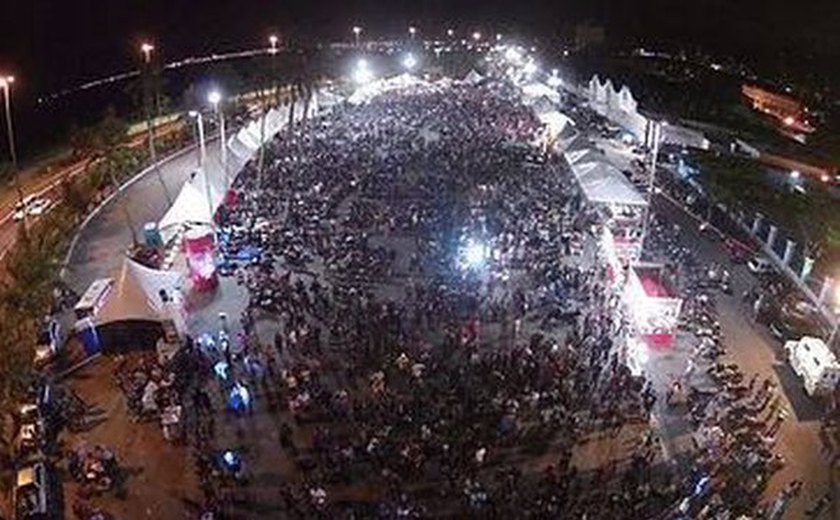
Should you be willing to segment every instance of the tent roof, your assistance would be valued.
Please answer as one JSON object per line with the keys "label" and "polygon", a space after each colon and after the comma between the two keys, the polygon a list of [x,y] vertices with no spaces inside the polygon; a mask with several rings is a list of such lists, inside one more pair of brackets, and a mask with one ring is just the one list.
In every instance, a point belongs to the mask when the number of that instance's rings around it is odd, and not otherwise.
{"label": "tent roof", "polygon": [[611,164],[603,160],[594,162],[577,163],[572,165],[572,170],[588,200],[595,203],[642,206],[646,206],[647,202],[620,170]]}
{"label": "tent roof", "polygon": [[574,121],[564,114],[556,110],[544,113],[538,113],[539,120],[550,128],[555,135],[560,134],[567,126],[575,124]]}
{"label": "tent roof", "polygon": [[131,320],[152,321],[160,321],[163,317],[161,313],[163,305],[159,293],[161,289],[172,295],[183,286],[183,278],[181,274],[173,271],[165,271],[148,268],[131,259],[126,258],[113,288],[98,315],[98,324],[106,324],[111,322]]}
{"label": "tent roof", "polygon": [[588,162],[596,162],[605,160],[605,154],[594,148],[579,148],[577,149],[567,150],[564,154],[565,158],[570,165],[581,164]]}
{"label": "tent roof", "polygon": [[544,98],[551,102],[559,102],[560,97],[557,91],[545,84],[540,82],[533,82],[522,87],[523,96],[535,100]]}
{"label": "tent roof", "polygon": [[474,84],[483,81],[484,77],[473,68],[464,78],[464,82],[468,83],[472,83]]}
{"label": "tent roof", "polygon": [[[222,203],[225,193],[225,183],[221,173],[214,176],[208,176],[203,169],[196,171],[190,179],[185,182],[174,202],[158,224],[160,230],[163,231],[171,227],[192,223],[213,224],[210,206],[212,204],[213,212]],[[208,204],[208,190],[209,192],[210,204]],[[212,170],[221,170],[216,167]]]}

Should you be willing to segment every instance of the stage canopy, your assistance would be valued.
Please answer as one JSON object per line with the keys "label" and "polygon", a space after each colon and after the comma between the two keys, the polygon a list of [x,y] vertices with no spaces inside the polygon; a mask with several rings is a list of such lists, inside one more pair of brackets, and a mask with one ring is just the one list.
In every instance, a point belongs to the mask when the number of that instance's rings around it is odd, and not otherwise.
{"label": "stage canopy", "polygon": [[430,83],[409,73],[404,73],[397,76],[386,78],[371,82],[360,87],[348,98],[348,102],[354,105],[359,105],[365,103],[382,94],[390,91],[402,89],[415,86],[428,86]]}
{"label": "stage canopy", "polygon": [[102,325],[114,322],[125,321],[152,321],[159,322],[171,317],[165,315],[164,309],[165,305],[160,294],[161,290],[165,291],[169,298],[180,302],[184,279],[180,273],[149,268],[133,260],[126,258],[112,290],[97,316],[97,324]]}
{"label": "stage canopy", "polygon": [[571,165],[571,169],[588,201],[601,204],[632,206],[647,206],[647,202],[620,170],[605,160],[588,162],[579,162]]}

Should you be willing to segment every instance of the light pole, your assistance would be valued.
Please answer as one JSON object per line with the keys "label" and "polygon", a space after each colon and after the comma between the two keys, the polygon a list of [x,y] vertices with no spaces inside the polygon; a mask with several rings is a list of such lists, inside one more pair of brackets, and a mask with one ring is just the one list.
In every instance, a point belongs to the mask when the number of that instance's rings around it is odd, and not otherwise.
{"label": "light pole", "polygon": [[159,181],[164,191],[167,202],[171,205],[173,201],[168,189],[163,179],[159,164],[156,157],[155,134],[151,119],[152,108],[151,69],[151,54],[154,49],[153,45],[147,42],[143,42],[139,48],[143,56],[143,67],[141,75],[141,80],[143,84],[144,98],[144,107],[146,119],[150,160],[154,168]]}
{"label": "light pole", "polygon": [[651,159],[651,167],[648,181],[648,204],[644,212],[644,216],[640,249],[640,256],[644,249],[644,245],[648,231],[650,217],[652,210],[653,198],[655,186],[655,177],[662,132],[662,126],[666,123],[660,122],[655,122],[652,129],[653,147]]}
{"label": "light pole", "polygon": [[[11,86],[15,80],[14,76],[5,76],[0,78],[0,87],[3,88],[8,142],[10,155],[13,171],[13,180],[15,188],[18,193],[19,202],[23,202],[23,193],[19,184],[18,173],[18,164],[16,151],[11,108]],[[26,211],[24,207],[24,215]]]}
{"label": "light pole", "polygon": [[211,227],[213,227],[213,221],[214,209],[211,194],[210,180],[205,165],[206,154],[204,133],[203,116],[199,111],[194,110],[189,112],[190,116],[196,119],[199,139],[199,161],[198,163],[200,172],[203,177],[205,192],[208,206],[210,223]]}
{"label": "light pole", "polygon": [[277,46],[279,39],[277,36],[273,34],[269,36],[270,48],[270,53],[272,54],[276,54],[277,52]]}
{"label": "light pole", "polygon": [[408,30],[411,40],[414,40],[417,30],[416,27],[413,26],[409,26]]}
{"label": "light pole", "polygon": [[213,90],[208,95],[208,102],[213,106],[219,120],[220,132],[220,144],[222,164],[225,175],[226,183],[228,179],[226,140],[224,112],[221,107],[222,95],[218,90]]}
{"label": "light pole", "polygon": [[453,38],[455,36],[455,32],[454,29],[450,29],[452,28],[448,29],[447,29],[446,33],[449,38]]}
{"label": "light pole", "polygon": [[360,36],[363,30],[360,26],[352,26],[352,31],[354,35],[355,46],[358,47],[360,46]]}
{"label": "light pole", "polygon": [[197,125],[199,141],[199,147],[198,166],[203,168],[205,162],[206,156],[205,140],[204,135],[204,130],[203,117],[201,113],[195,110],[189,111],[189,116],[195,118]]}

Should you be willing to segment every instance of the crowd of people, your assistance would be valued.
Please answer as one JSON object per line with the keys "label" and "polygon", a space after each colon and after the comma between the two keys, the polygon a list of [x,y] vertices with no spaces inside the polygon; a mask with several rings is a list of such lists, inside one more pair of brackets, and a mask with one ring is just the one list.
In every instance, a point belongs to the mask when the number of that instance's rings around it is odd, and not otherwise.
{"label": "crowd of people", "polygon": [[[237,271],[238,281],[249,289],[250,301],[241,318],[243,332],[223,378],[231,388],[237,380],[279,407],[278,446],[295,469],[278,490],[286,514],[294,518],[469,516],[512,517],[650,518],[671,510],[692,485],[659,465],[657,440],[647,423],[657,397],[648,383],[624,366],[621,339],[626,324],[596,252],[581,246],[594,216],[583,210],[566,168],[535,145],[540,125],[507,83],[489,81],[482,85],[430,85],[384,94],[361,106],[341,106],[286,133],[269,144],[265,172],[252,165],[236,179],[237,202],[222,222],[230,251],[246,247],[261,251],[260,258]],[[219,506],[218,468],[212,421],[197,423],[204,450],[197,464],[208,504]],[[619,446],[619,456],[596,461],[578,460],[578,447],[597,441]],[[273,342],[261,339],[256,322],[275,323]],[[226,483],[248,487],[246,475]]]}
{"label": "crowd of people", "polygon": [[[696,460],[683,472],[662,460],[660,441],[649,420],[656,407],[673,406],[674,392],[660,398],[649,380],[628,368],[625,340],[630,329],[614,281],[592,239],[601,215],[586,207],[565,163],[538,144],[541,126],[510,83],[489,79],[476,86],[453,82],[420,85],[384,93],[360,105],[342,104],[286,130],[266,145],[265,162],[250,162],[235,181],[236,201],[219,216],[226,254],[247,250],[253,259],[232,268],[237,283],[248,291],[248,304],[235,324],[225,315],[213,337],[190,342],[178,388],[188,414],[188,434],[205,503],[205,518],[235,518],[243,503],[254,510],[250,466],[243,428],[238,429],[240,451],[219,435],[217,394],[239,425],[267,413],[282,461],[270,509],[288,518],[732,518],[755,511],[767,479],[780,463],[772,452],[773,425],[749,430],[760,414],[779,415],[769,386],[721,380],[725,391],[711,399],[686,385],[685,412],[700,430]],[[685,251],[673,249],[665,224],[654,224],[657,238],[651,244],[678,265],[688,264]],[[701,338],[696,356],[715,360],[722,353],[721,338]],[[698,298],[688,306],[703,316],[714,303]],[[138,385],[130,385],[136,406],[147,405]],[[794,482],[782,495],[786,502],[799,491]]]}

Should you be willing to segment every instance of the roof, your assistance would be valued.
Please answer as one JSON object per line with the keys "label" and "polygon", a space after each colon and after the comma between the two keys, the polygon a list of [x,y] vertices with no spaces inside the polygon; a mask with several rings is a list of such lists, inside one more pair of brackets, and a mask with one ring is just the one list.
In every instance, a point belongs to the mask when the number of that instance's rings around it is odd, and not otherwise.
{"label": "roof", "polygon": [[587,199],[593,203],[640,206],[647,206],[647,202],[620,170],[606,161],[577,163],[572,165],[572,171],[579,183]]}
{"label": "roof", "polygon": [[171,294],[183,288],[183,277],[179,272],[153,269],[144,266],[133,260],[126,258],[113,290],[99,313],[97,321],[101,324],[119,321],[137,320],[144,321],[160,321],[163,317],[163,303],[160,297],[161,289]]}
{"label": "roof", "polygon": [[[158,226],[165,239],[169,239],[174,233],[173,228],[191,223],[202,224],[212,224],[214,211],[224,200],[226,182],[222,175],[206,174],[204,168],[196,171],[193,175],[184,185],[170,208],[159,222]],[[222,170],[214,168],[213,170]]]}

